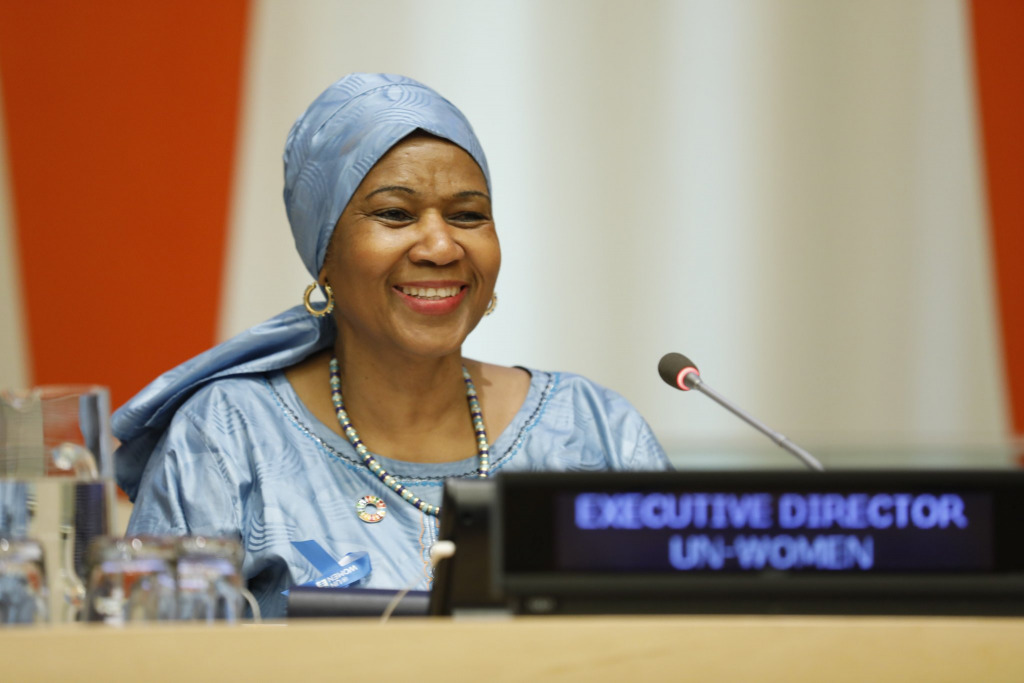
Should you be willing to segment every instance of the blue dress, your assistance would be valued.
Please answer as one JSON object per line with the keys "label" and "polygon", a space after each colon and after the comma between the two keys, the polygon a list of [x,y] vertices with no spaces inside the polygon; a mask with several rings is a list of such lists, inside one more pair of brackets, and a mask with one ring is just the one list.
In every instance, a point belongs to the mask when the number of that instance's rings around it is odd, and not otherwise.
{"label": "blue dress", "polygon": [[[286,608],[285,589],[322,578],[323,574],[300,548],[312,546],[336,561],[351,553],[366,552],[372,571],[356,585],[367,588],[402,588],[414,583],[417,589],[429,589],[431,579],[428,552],[438,535],[438,522],[402,500],[364,466],[351,445],[308,412],[281,370],[219,379],[200,388],[177,411],[145,466],[127,533],[226,536],[241,538],[245,551],[243,574],[266,616],[282,616]],[[506,471],[631,469],[664,470],[669,462],[647,423],[623,397],[578,375],[531,370],[531,384],[522,408],[491,447],[492,476]],[[442,464],[413,463],[376,456],[383,466],[424,501],[439,506],[445,478],[476,476],[476,457]],[[355,504],[367,495],[378,497],[387,504],[385,517],[375,524],[361,521]]]}

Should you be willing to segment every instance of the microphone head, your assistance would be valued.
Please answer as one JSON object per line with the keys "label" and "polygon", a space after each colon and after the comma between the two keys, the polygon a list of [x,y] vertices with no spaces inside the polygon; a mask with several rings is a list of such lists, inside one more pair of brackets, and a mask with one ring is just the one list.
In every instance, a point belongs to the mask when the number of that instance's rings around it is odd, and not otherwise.
{"label": "microphone head", "polygon": [[690,390],[697,382],[700,374],[695,364],[685,356],[679,353],[672,352],[663,356],[658,365],[658,373],[666,383],[675,388],[685,391]]}
{"label": "microphone head", "polygon": [[455,543],[450,540],[438,540],[430,547],[429,554],[431,567],[435,568],[441,560],[449,558],[455,554],[456,548]]}

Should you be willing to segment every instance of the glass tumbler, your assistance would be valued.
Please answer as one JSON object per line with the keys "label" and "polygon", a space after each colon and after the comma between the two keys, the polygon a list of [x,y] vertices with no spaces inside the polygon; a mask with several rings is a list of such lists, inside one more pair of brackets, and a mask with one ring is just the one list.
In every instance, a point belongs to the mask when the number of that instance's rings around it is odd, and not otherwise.
{"label": "glass tumbler", "polygon": [[222,620],[233,623],[240,620],[243,607],[243,584],[241,576],[242,549],[238,540],[208,537],[181,537],[177,542],[178,618],[184,620],[201,620],[205,621]]}
{"label": "glass tumbler", "polygon": [[171,620],[176,618],[176,581],[175,576],[176,554],[175,539],[156,537],[113,538],[102,537],[93,541],[89,554],[89,580],[86,598],[85,620],[118,625],[126,622]]}
{"label": "glass tumbler", "polygon": [[12,539],[0,537],[0,625],[44,623],[48,621],[48,594],[43,557],[43,549],[40,543],[31,539]]}

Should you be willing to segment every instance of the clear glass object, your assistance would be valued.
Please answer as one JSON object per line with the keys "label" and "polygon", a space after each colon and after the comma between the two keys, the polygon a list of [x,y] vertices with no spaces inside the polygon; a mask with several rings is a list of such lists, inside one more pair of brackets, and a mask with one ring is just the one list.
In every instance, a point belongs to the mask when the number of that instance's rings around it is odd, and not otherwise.
{"label": "clear glass object", "polygon": [[[27,391],[0,390],[0,537],[13,541],[31,541],[39,544],[42,550],[43,576],[50,581],[46,614],[53,623],[78,619],[85,592],[86,553],[92,539],[110,533],[116,488],[113,482],[113,446],[109,423],[109,391],[103,387],[88,385],[41,386]],[[5,572],[0,568],[0,583]]]}
{"label": "clear glass object", "polygon": [[177,615],[176,561],[177,557],[175,539],[156,537],[113,538],[103,537],[94,540],[89,553],[88,587],[85,602],[85,620],[118,625],[133,621],[158,621],[175,619]]}
{"label": "clear glass object", "polygon": [[177,578],[178,582],[178,618],[184,620],[199,620],[208,621],[221,620],[234,623],[241,619],[244,602],[244,589],[240,571],[242,556],[241,546],[236,540],[216,538],[194,537],[178,538]]}
{"label": "clear glass object", "polygon": [[10,539],[0,536],[0,625],[25,624],[39,624],[48,622],[49,604],[42,545],[31,539]]}

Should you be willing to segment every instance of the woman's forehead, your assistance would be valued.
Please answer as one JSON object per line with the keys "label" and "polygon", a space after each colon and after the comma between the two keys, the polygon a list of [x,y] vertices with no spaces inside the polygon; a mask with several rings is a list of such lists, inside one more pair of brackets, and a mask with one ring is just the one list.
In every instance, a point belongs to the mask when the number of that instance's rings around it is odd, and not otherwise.
{"label": "woman's forehead", "polygon": [[356,195],[361,196],[378,191],[386,186],[407,183],[415,185],[436,184],[460,187],[460,190],[475,190],[486,193],[487,182],[482,170],[470,154],[454,143],[428,134],[408,136],[390,149],[369,171],[361,183]]}

